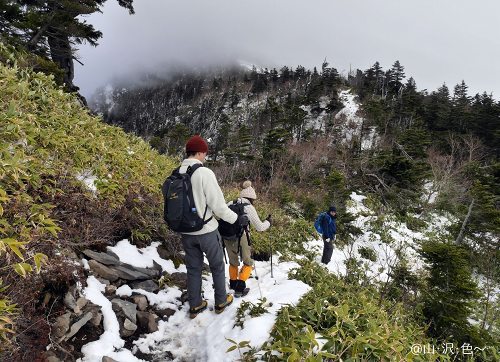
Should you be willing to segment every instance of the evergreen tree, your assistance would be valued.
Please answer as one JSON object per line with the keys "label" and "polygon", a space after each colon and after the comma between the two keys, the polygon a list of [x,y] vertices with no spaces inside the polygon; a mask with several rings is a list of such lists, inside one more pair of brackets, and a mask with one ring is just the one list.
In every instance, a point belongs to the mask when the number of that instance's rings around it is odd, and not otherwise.
{"label": "evergreen tree", "polygon": [[387,72],[388,84],[390,93],[395,96],[400,95],[403,88],[403,84],[402,82],[405,78],[404,67],[397,60],[392,66],[392,68]]}
{"label": "evergreen tree", "polygon": [[[63,80],[68,90],[73,91],[79,90],[73,85],[74,69],[74,45],[86,42],[95,46],[102,33],[81,19],[81,15],[88,15],[99,11],[107,0],[1,0],[0,6],[0,26],[3,34],[7,35],[7,40],[13,39],[14,43],[23,45],[29,50],[36,54],[49,58],[57,64],[64,72]],[[133,0],[118,0],[119,4],[128,9],[130,13],[134,12],[132,4]]]}
{"label": "evergreen tree", "polygon": [[454,94],[452,100],[451,125],[453,130],[464,133],[471,129],[470,118],[470,111],[471,99],[468,95],[468,86],[466,85],[464,79],[462,82],[454,87]]}
{"label": "evergreen tree", "polygon": [[477,288],[471,277],[471,270],[468,260],[468,252],[463,247],[447,243],[432,241],[423,244],[420,252],[427,264],[428,275],[427,282],[427,288],[423,297],[423,314],[429,326],[429,335],[444,341],[455,341],[460,345],[464,343],[470,343],[479,346],[485,342],[478,338],[468,320],[471,313],[471,301],[478,296]]}
{"label": "evergreen tree", "polygon": [[448,87],[444,83],[437,91],[433,92],[430,96],[429,103],[426,112],[426,122],[429,128],[433,131],[444,131],[449,129],[449,125],[451,114],[451,102],[450,93]]}

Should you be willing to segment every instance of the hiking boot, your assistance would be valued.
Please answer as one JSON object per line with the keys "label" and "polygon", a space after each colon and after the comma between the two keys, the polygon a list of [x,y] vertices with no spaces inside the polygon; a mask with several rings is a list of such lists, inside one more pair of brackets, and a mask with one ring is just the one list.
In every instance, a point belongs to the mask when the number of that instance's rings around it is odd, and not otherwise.
{"label": "hiking boot", "polygon": [[225,309],[228,306],[232,304],[233,300],[233,295],[231,294],[227,294],[226,299],[226,301],[220,304],[216,305],[215,306],[215,313],[218,314],[222,313]]}
{"label": "hiking boot", "polygon": [[247,295],[250,289],[246,287],[246,282],[241,280],[240,280],[235,281],[237,282],[235,287],[234,289],[235,291],[234,296],[238,298],[243,296]]}
{"label": "hiking boot", "polygon": [[235,290],[235,289],[237,285],[238,280],[230,280],[229,287],[230,289]]}
{"label": "hiking boot", "polygon": [[198,314],[204,311],[208,306],[208,302],[205,300],[203,300],[201,304],[197,307],[191,308],[189,310],[189,316],[191,319],[195,318]]}

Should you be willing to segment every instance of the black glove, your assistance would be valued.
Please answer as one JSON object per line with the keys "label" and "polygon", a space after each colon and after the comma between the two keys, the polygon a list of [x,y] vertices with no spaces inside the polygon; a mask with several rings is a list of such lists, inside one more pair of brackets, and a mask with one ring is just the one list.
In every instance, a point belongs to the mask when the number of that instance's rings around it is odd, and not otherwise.
{"label": "black glove", "polygon": [[240,226],[244,228],[248,226],[250,222],[248,216],[245,214],[243,214],[238,217],[237,221]]}
{"label": "black glove", "polygon": [[269,223],[271,226],[272,224],[272,217],[270,213],[266,219]]}

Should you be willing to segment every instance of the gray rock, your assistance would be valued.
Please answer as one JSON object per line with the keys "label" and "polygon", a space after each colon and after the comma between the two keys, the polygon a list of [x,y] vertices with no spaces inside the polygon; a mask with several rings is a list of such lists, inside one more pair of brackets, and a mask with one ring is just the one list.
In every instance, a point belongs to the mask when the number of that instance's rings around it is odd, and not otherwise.
{"label": "gray rock", "polygon": [[172,283],[177,286],[181,289],[187,289],[187,273],[176,272],[169,275],[169,278]]}
{"label": "gray rock", "polygon": [[74,312],[79,315],[80,315],[83,308],[87,305],[88,301],[86,298],[82,297],[80,297],[76,302],[76,307],[74,308]]}
{"label": "gray rock", "polygon": [[151,280],[146,280],[144,281],[131,283],[131,287],[134,289],[140,289],[153,293],[159,290],[159,287],[157,283]]}
{"label": "gray rock", "polygon": [[93,314],[93,316],[91,320],[90,321],[94,327],[98,327],[102,322],[103,316],[101,312],[96,312],[98,313]]}
{"label": "gray rock", "polygon": [[119,334],[123,337],[128,337],[133,335],[137,329],[137,325],[129,320],[128,318],[125,318],[123,325],[123,329],[122,327]]}
{"label": "gray rock", "polygon": [[173,258],[175,255],[175,253],[169,250],[163,245],[159,245],[157,248],[157,251],[159,255],[162,259],[168,260],[173,259]]}
{"label": "gray rock", "polygon": [[170,309],[171,308],[166,308],[164,309],[158,309],[156,310],[156,314],[161,318],[165,320],[168,320],[170,317],[171,316],[176,313],[176,310]]}
{"label": "gray rock", "polygon": [[115,266],[111,268],[118,276],[119,278],[127,280],[145,280],[150,278],[151,277],[147,274],[137,270],[137,268],[134,268],[126,265],[123,265],[119,266]]}
{"label": "gray rock", "polygon": [[103,316],[101,311],[102,307],[98,305],[93,304],[92,302],[88,302],[86,306],[85,306],[83,310],[85,313],[90,312],[92,313],[92,318],[90,322],[94,327],[98,327],[102,322],[102,320]]}
{"label": "gray rock", "polygon": [[137,305],[133,303],[116,298],[111,301],[113,310],[116,312],[122,311],[125,317],[129,319],[134,323],[136,323]]}
{"label": "gray rock", "polygon": [[71,313],[69,312],[57,317],[52,327],[51,333],[55,340],[59,340],[66,334],[70,327],[71,317]]}
{"label": "gray rock", "polygon": [[64,338],[64,340],[67,340],[74,336],[87,322],[91,320],[93,316],[91,312],[88,312],[78,321],[72,325],[69,332]]}
{"label": "gray rock", "polygon": [[77,307],[76,301],[71,291],[68,291],[65,295],[63,302],[66,307],[74,311]]}
{"label": "gray rock", "polygon": [[56,354],[54,352],[50,351],[49,351],[45,353],[45,357],[44,361],[51,362],[62,362],[62,360],[58,358]]}
{"label": "gray rock", "polygon": [[163,269],[161,265],[159,264],[154,260],[153,261],[153,269],[157,270],[160,274],[163,270]]}
{"label": "gray rock", "polygon": [[158,316],[152,313],[148,312],[139,311],[138,313],[137,311],[137,323],[141,330],[150,333],[154,332],[158,330]]}
{"label": "gray rock", "polygon": [[117,287],[114,285],[107,285],[105,288],[105,294],[108,295],[112,295],[116,293]]}
{"label": "gray rock", "polygon": [[101,362],[120,362],[118,361],[117,361],[111,358],[112,357],[103,356]]}
{"label": "gray rock", "polygon": [[125,267],[131,268],[136,271],[149,276],[150,278],[154,278],[159,276],[161,272],[154,268],[145,268],[133,267],[126,264],[124,265]]}
{"label": "gray rock", "polygon": [[146,310],[148,306],[148,302],[147,298],[143,295],[133,295],[132,298],[134,302],[137,306],[140,311],[144,311]]}
{"label": "gray rock", "polygon": [[187,302],[188,298],[188,294],[187,291],[183,291],[179,299],[182,302],[180,303],[184,303]]}
{"label": "gray rock", "polygon": [[92,271],[102,277],[112,282],[115,281],[120,278],[119,272],[118,274],[116,270],[115,270],[108,267],[94,260],[90,260],[89,265]]}
{"label": "gray rock", "polygon": [[107,265],[121,265],[120,259],[105,253],[100,252],[102,253],[92,251],[92,250],[87,249],[83,251],[83,252],[86,256],[97,261],[102,264]]}
{"label": "gray rock", "polygon": [[114,258],[119,260],[120,259],[118,255],[116,253],[109,249],[109,246],[107,250],[106,249],[106,254],[107,254]]}
{"label": "gray rock", "polygon": [[99,277],[95,278],[102,284],[106,285],[106,286],[110,285],[110,281],[106,279]]}

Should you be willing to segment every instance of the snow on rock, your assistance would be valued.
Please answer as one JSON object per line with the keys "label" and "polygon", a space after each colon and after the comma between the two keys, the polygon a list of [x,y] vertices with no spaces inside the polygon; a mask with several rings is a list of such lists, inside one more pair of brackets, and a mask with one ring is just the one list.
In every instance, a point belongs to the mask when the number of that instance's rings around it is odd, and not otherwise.
{"label": "snow on rock", "polygon": [[84,356],[80,361],[83,362],[101,362],[103,356],[107,356],[119,361],[128,361],[133,362],[142,360],[137,358],[128,350],[123,348],[125,342],[120,336],[119,332],[120,328],[116,315],[112,309],[111,303],[104,295],[105,285],[101,283],[94,277],[90,276],[87,280],[87,286],[83,291],[85,298],[102,308],[104,332],[97,341],[91,342],[82,347],[81,351]]}
{"label": "snow on rock", "polygon": [[186,270],[185,266],[181,265],[177,270],[175,267],[173,261],[162,259],[158,253],[157,248],[160,244],[159,242],[155,242],[147,247],[140,249],[133,245],[126,239],[124,239],[116,244],[116,246],[107,248],[119,257],[120,261],[136,267],[149,268],[153,267],[153,261],[159,264],[163,270],[169,273],[180,272],[185,272]]}
{"label": "snow on rock", "polygon": [[[274,325],[277,313],[282,306],[288,304],[296,304],[302,296],[310,290],[309,286],[299,281],[287,279],[288,271],[298,265],[292,262],[274,263],[273,276],[271,279],[270,262],[256,262],[256,273],[259,277],[258,281],[252,278],[247,281],[247,285],[250,289],[250,293],[243,298],[238,298],[224,312],[219,315],[210,310],[205,311],[192,320],[188,318],[188,304],[184,305],[181,311],[175,314],[166,322],[160,321],[159,330],[135,342],[141,352],[159,354],[168,351],[172,353],[176,361],[233,361],[238,359],[239,355],[237,351],[226,353],[227,349],[232,345],[226,338],[232,339],[238,342],[249,341],[251,346],[259,347],[268,340],[271,330]],[[235,327],[236,313],[239,306],[243,300],[257,304],[261,296],[267,299],[267,313],[255,318],[247,318],[244,322],[244,328]],[[205,298],[209,300],[209,309],[213,309],[213,291],[211,277],[205,277],[203,281],[203,289]]]}
{"label": "snow on rock", "polygon": [[344,90],[339,93],[339,100],[343,103],[344,107],[336,114],[335,118],[338,119],[345,118],[346,123],[342,125],[341,132],[342,138],[347,142],[352,142],[353,137],[361,135],[362,126],[363,122],[363,118],[358,116],[357,113],[359,109],[359,105],[355,99],[356,95],[352,94],[350,90]]}
{"label": "snow on rock", "polygon": [[301,108],[306,113],[305,118],[305,129],[321,130],[325,128],[328,115],[327,109],[328,105],[331,100],[328,96],[321,96],[318,101],[319,108],[313,109],[312,105],[302,105],[298,108]]}
{"label": "snow on rock", "polygon": [[435,190],[434,183],[430,181],[424,184],[424,192],[421,197],[421,200],[429,204],[434,204],[436,200],[439,193]]}
{"label": "snow on rock", "polygon": [[367,135],[363,134],[363,125],[364,119],[358,115],[359,108],[359,104],[356,99],[357,96],[350,91],[352,90],[343,90],[339,92],[339,100],[343,103],[344,107],[335,115],[335,120],[345,120],[345,122],[340,125],[340,136],[343,142],[350,143],[355,138],[361,138],[361,150],[368,150],[374,147],[379,139],[376,127],[369,127]]}

